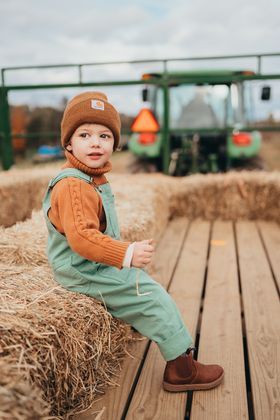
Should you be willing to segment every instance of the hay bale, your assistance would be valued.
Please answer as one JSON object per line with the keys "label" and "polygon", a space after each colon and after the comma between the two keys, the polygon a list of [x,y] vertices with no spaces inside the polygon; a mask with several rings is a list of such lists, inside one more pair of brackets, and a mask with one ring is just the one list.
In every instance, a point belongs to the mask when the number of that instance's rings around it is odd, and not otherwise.
{"label": "hay bale", "polygon": [[[116,374],[119,370],[121,360],[127,353],[127,345],[133,339],[130,326],[115,318],[97,300],[80,294],[67,291],[55,283],[48,267],[28,268],[24,266],[12,267],[0,266],[0,332],[1,366],[7,369],[5,382],[0,397],[0,407],[10,407],[11,412],[15,410],[28,410],[30,400],[35,394],[29,394],[32,384],[42,391],[44,400],[43,409],[51,405],[51,414],[61,416],[89,407],[96,395],[103,393],[105,386],[116,384]],[[25,402],[23,397],[18,407],[13,406],[15,389],[8,385],[14,381],[13,370],[8,367],[16,367],[22,396],[29,396]],[[40,406],[41,402],[39,398],[36,404]]]}
{"label": "hay bale", "polygon": [[12,266],[14,264],[34,266],[43,265],[47,264],[46,246],[47,242],[47,230],[45,224],[43,213],[42,211],[33,211],[32,218],[25,221],[16,223],[13,227],[7,228],[0,227],[0,264],[9,262]]}
{"label": "hay bale", "polygon": [[[119,184],[115,184],[113,188],[116,196],[116,210],[118,215],[121,231],[121,236],[123,240],[134,241],[152,237],[156,240],[160,237],[169,219],[169,208],[166,204],[168,201],[166,194],[162,194],[162,186],[157,184],[147,189],[144,200],[142,191],[143,187],[141,184],[137,186],[126,185],[121,189]],[[32,217],[24,222],[19,222],[11,227],[7,228],[0,227],[0,263],[4,263],[29,265],[35,266],[47,264],[46,248],[47,240],[47,231],[42,211],[33,211]]]}
{"label": "hay bale", "polygon": [[171,198],[170,209],[171,217],[185,215],[191,218],[201,217],[207,220],[213,220],[219,218],[225,220],[252,219],[262,219],[280,222],[280,215],[278,210],[280,195],[280,172],[240,171],[242,172],[230,172],[226,174],[213,174],[201,175],[201,174],[180,178]]}
{"label": "hay bale", "polygon": [[132,180],[124,182],[124,175],[110,175],[110,183],[116,199],[116,209],[121,229],[121,236],[124,240],[133,241],[141,240],[152,237],[157,241],[167,225],[170,215],[168,203],[170,191],[166,191],[162,177],[156,178],[152,178],[147,174],[133,175]]}
{"label": "hay bale", "polygon": [[[190,217],[202,217],[208,220],[212,220],[218,217],[229,220],[236,220],[240,218],[262,218],[279,221],[279,216],[276,209],[277,199],[279,199],[279,186],[280,174],[277,170],[273,172],[257,171],[242,171],[223,174],[199,174],[175,178],[160,173],[150,174],[120,174],[111,172],[106,174],[115,193],[120,216],[121,225],[125,227],[125,220],[134,212],[134,205],[141,211],[145,208],[146,198],[150,195],[150,202],[155,203],[155,208],[160,208],[164,218],[186,215]],[[41,201],[49,179],[58,172],[58,168],[45,168],[26,170],[14,170],[0,174],[0,198],[1,202],[0,215],[0,225],[10,226],[17,222],[29,218],[33,209],[40,209]],[[142,223],[148,212],[144,211],[135,226],[141,236],[141,229],[147,225]],[[122,197],[129,197],[130,204],[122,201]],[[153,233],[154,225],[149,223]],[[152,197],[158,197],[155,201]],[[150,209],[152,214],[154,209]],[[130,217],[129,222],[133,222]],[[165,204],[169,203],[169,207]]]}
{"label": "hay bale", "polygon": [[13,169],[7,172],[0,172],[0,200],[1,204],[0,213],[0,225],[7,227],[12,225],[19,221],[23,221],[30,217],[33,209],[40,209],[43,195],[49,180],[57,171],[52,168],[40,168],[42,169],[23,170]]}
{"label": "hay bale", "polygon": [[41,390],[33,384],[30,384],[22,375],[19,371],[17,365],[12,365],[10,360],[3,357],[0,360],[0,419],[11,420],[17,419],[21,420],[42,419],[49,419],[50,407],[43,399]]}

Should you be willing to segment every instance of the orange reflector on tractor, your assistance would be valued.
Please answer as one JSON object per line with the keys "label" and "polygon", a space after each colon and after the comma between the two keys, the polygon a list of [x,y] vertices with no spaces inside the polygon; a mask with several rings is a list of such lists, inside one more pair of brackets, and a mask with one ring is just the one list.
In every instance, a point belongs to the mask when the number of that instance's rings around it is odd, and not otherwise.
{"label": "orange reflector on tractor", "polygon": [[160,127],[156,119],[156,118],[151,110],[147,108],[143,108],[139,113],[133,122],[131,126],[131,131],[133,132],[148,133],[155,133],[159,131]]}
{"label": "orange reflector on tractor", "polygon": [[249,133],[241,132],[236,132],[238,133],[233,133],[232,137],[233,143],[237,146],[246,146],[250,145],[252,141],[251,136]]}
{"label": "orange reflector on tractor", "polygon": [[155,143],[156,139],[156,134],[154,133],[140,133],[139,137],[138,142],[142,144],[150,144]]}

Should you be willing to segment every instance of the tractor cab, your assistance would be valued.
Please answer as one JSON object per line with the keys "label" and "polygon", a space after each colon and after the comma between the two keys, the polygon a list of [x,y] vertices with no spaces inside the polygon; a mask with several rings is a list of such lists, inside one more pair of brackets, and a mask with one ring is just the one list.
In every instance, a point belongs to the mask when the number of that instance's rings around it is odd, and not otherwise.
{"label": "tractor cab", "polygon": [[[183,175],[196,172],[212,172],[225,171],[231,167],[235,160],[247,160],[258,155],[261,144],[261,134],[257,131],[247,132],[242,130],[249,125],[253,111],[252,96],[249,85],[245,86],[241,75],[255,74],[250,71],[193,71],[187,72],[152,73],[142,75],[143,80],[159,82],[152,85],[148,85],[142,91],[143,108],[136,118],[132,126],[133,133],[128,144],[129,149],[142,160],[149,160],[155,164],[157,170],[162,171],[162,161],[164,134],[163,130],[165,119],[168,119],[168,131],[170,148],[169,175]],[[143,120],[141,125],[141,115],[144,109],[158,123],[158,128],[151,133]],[[166,100],[164,90],[160,83],[162,79],[168,80],[168,97]],[[268,100],[270,93],[269,89],[261,94]]]}

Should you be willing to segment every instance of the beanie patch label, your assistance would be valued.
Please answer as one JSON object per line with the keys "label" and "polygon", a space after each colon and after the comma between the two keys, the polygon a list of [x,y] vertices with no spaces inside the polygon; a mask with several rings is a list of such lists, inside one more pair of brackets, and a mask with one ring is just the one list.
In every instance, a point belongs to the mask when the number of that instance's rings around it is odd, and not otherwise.
{"label": "beanie patch label", "polygon": [[91,107],[94,109],[100,110],[104,111],[104,102],[103,102],[99,100],[91,100]]}

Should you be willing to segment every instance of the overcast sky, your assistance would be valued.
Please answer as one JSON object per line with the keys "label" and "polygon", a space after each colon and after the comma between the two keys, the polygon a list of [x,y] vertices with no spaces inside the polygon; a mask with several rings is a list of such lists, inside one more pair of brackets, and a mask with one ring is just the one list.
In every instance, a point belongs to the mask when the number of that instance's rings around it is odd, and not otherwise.
{"label": "overcast sky", "polygon": [[[141,0],[133,1],[123,0],[98,2],[94,0],[0,0],[0,67],[65,63],[181,57],[208,55],[223,55],[270,52],[278,52],[280,35],[280,0],[183,0]],[[6,79],[9,84],[40,82],[52,82],[75,81],[76,72],[63,70],[58,72],[50,71],[42,73],[34,72],[11,72]],[[141,72],[159,68],[144,66],[115,66],[108,69],[100,68],[85,70],[85,78],[89,80],[98,79],[140,77]],[[11,101],[18,103],[26,101],[33,103],[44,103],[58,101],[58,94],[69,96],[69,92],[40,91],[11,93]],[[124,96],[129,96],[128,104],[136,104],[135,93],[137,89],[127,89],[125,94],[119,94],[116,90],[106,88],[120,107],[127,110],[131,105],[124,106]],[[271,60],[264,63],[267,69],[275,68],[275,73],[280,67],[280,60]],[[243,67],[254,66],[255,62],[249,60]],[[196,68],[203,63],[195,63]]]}

